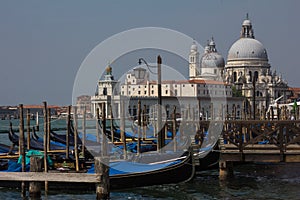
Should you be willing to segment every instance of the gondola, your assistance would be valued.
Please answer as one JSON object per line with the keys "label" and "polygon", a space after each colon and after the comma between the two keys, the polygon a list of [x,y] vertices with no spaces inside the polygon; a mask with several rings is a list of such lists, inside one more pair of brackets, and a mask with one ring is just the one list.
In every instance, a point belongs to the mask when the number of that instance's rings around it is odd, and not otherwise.
{"label": "gondola", "polygon": [[203,158],[199,158],[199,164],[200,165],[196,166],[196,171],[202,171],[212,169],[217,169],[219,166],[219,161],[220,157],[219,146],[217,142],[212,148],[208,154],[204,157]]}
{"label": "gondola", "polygon": [[[110,165],[109,181],[111,190],[115,190],[138,187],[167,184],[174,184],[182,182],[186,182],[192,179],[195,173],[195,169],[192,163],[192,155],[191,151],[187,151],[180,157],[176,159],[170,160],[164,160],[158,163],[152,163],[148,164],[129,162],[124,160],[120,161],[111,162]],[[86,190],[86,191],[90,190],[95,191],[95,183],[85,183],[75,182],[71,183],[63,182],[49,182],[48,186],[51,191],[51,189],[62,190],[76,190],[80,189],[81,191]],[[0,186],[3,187],[12,186],[13,183],[16,186],[20,185],[20,183],[11,181],[8,182],[4,181],[0,181]],[[88,173],[94,173],[93,167],[91,168]],[[5,173],[3,170],[1,173]]]}
{"label": "gondola", "polygon": [[[0,153],[9,153],[11,148],[11,147],[5,144],[1,144],[0,142]],[[15,151],[14,149],[13,152]]]}
{"label": "gondola", "polygon": [[[111,175],[110,178],[111,189],[119,189],[137,187],[167,184],[185,182],[190,180],[194,177],[195,169],[192,163],[192,156],[191,152],[187,152],[180,160],[174,161],[165,167],[154,170],[137,172],[121,174]],[[159,163],[165,163],[164,161]],[[150,163],[146,165],[151,165]]]}
{"label": "gondola", "polygon": [[[64,144],[68,143],[66,142],[67,138],[66,139],[66,134],[58,134],[54,132],[51,129],[50,134],[50,139],[57,142]],[[75,142],[74,144],[75,139],[74,138],[74,134],[70,134],[69,137],[69,145],[74,146]],[[77,138],[77,144],[82,144],[82,142],[80,138],[78,136]]]}
{"label": "gondola", "polygon": [[[37,140],[39,139],[35,137],[31,137],[30,142],[30,149],[40,150],[44,150],[44,147],[43,140]],[[9,138],[12,143],[14,146],[18,146],[19,144],[19,136],[15,134],[12,128],[12,126],[10,123],[10,128],[8,134],[9,134]],[[50,150],[65,150],[65,145],[57,143],[50,141]],[[25,142],[25,146],[27,145]],[[25,139],[24,141],[26,141]]]}

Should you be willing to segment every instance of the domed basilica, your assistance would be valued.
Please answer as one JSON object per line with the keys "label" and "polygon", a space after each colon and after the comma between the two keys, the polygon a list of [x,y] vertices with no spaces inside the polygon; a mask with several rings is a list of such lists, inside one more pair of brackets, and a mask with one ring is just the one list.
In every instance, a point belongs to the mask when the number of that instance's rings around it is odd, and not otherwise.
{"label": "domed basilica", "polygon": [[200,59],[196,44],[191,45],[191,50],[189,55],[190,69],[189,75],[191,80],[197,79],[210,80],[222,80],[226,83],[231,85],[236,96],[244,96],[252,106],[254,101],[257,108],[261,110],[265,109],[276,99],[282,96],[282,100],[286,100],[288,91],[288,85],[282,78],[276,74],[276,71],[272,72],[269,62],[267,52],[262,43],[255,38],[252,24],[247,15],[246,19],[243,21],[240,38],[229,48],[226,65],[224,59],[216,50],[216,45],[213,38],[208,42],[203,54]]}

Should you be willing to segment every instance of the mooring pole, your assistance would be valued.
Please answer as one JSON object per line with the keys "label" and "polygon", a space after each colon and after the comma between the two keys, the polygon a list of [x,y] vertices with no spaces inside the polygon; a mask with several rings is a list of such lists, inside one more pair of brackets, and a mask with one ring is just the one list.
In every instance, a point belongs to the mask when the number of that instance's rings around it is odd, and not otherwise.
{"label": "mooring pole", "polygon": [[[44,172],[46,172],[47,174],[48,170],[47,151],[48,148],[47,147],[49,137],[48,139],[47,135],[48,132],[47,128],[48,130],[47,121],[48,121],[47,118],[48,118],[47,111],[47,102],[43,102],[43,106],[44,106],[43,110],[44,114]],[[48,189],[48,181],[45,181],[45,192],[47,195]]]}
{"label": "mooring pole", "polygon": [[176,134],[176,128],[177,124],[176,119],[176,106],[174,106],[173,114],[172,129],[172,140],[174,143],[173,149],[175,153],[177,151],[177,147]]}
{"label": "mooring pole", "polygon": [[80,171],[79,170],[79,166],[78,153],[78,129],[77,114],[77,107],[75,106],[73,107],[74,111],[74,115],[73,113],[74,119],[73,117],[74,121],[74,143],[75,159],[75,164],[76,172]]}
{"label": "mooring pole", "polygon": [[31,110],[27,109],[26,122],[27,120],[27,149],[30,149],[30,111]]}
{"label": "mooring pole", "polygon": [[69,139],[71,131],[71,105],[69,105],[67,111],[67,126],[66,141],[66,158],[68,161],[69,157]]}
{"label": "mooring pole", "polygon": [[98,144],[100,141],[100,125],[99,122],[100,124],[100,119],[99,108],[97,108],[96,111],[96,137]]}
{"label": "mooring pole", "polygon": [[158,82],[157,80],[158,88],[158,105],[157,122],[158,140],[158,151],[161,152],[165,144],[165,138],[164,131],[162,131],[162,109],[161,111],[162,103],[162,96],[161,89],[162,91],[161,84],[161,69],[162,59],[160,55],[157,58],[157,72]]}
{"label": "mooring pole", "polygon": [[125,116],[124,101],[120,101],[120,127],[121,141],[123,144],[123,149],[124,159],[127,159],[127,148],[126,143],[125,126]]}
{"label": "mooring pole", "polygon": [[[19,148],[20,154],[22,157],[22,172],[26,172],[25,156],[24,139],[24,126],[23,109],[23,104],[20,104],[19,107],[19,115],[20,119],[19,126]],[[25,198],[26,196],[26,192],[25,183],[26,182],[22,181],[21,186],[21,194],[22,198]]]}
{"label": "mooring pole", "polygon": [[112,105],[110,105],[110,124],[111,138],[111,142],[114,143],[114,134],[113,119],[113,114]]}
{"label": "mooring pole", "polygon": [[106,131],[106,112],[105,103],[101,103],[102,115],[102,135],[101,133],[102,138],[101,151],[101,156],[99,157],[95,157],[95,171],[98,176],[100,181],[96,184],[96,199],[99,200],[105,199],[109,199],[110,193],[109,185],[110,187],[109,178],[109,161],[107,149],[107,141],[105,133]]}
{"label": "mooring pole", "polygon": [[[41,197],[41,183],[36,181],[34,181],[29,183],[29,195],[31,198],[32,199],[40,199]],[[30,159],[30,171],[33,172],[40,172],[42,171],[41,167],[42,163],[41,158],[38,156],[31,156]]]}
{"label": "mooring pole", "polygon": [[138,138],[137,145],[137,154],[139,155],[141,152],[141,139],[140,141],[141,135],[141,102],[142,101],[138,100],[138,109],[137,118],[138,122],[137,131],[138,135],[137,138],[138,136],[137,140]]}
{"label": "mooring pole", "polygon": [[85,153],[85,146],[86,132],[86,106],[84,106],[83,120],[82,125],[83,132],[82,143],[82,154],[84,157]]}
{"label": "mooring pole", "polygon": [[36,131],[39,131],[39,114],[40,113],[36,112]]}
{"label": "mooring pole", "polygon": [[47,108],[47,139],[48,137],[47,144],[47,151],[50,151],[50,138],[51,124],[51,109],[49,108]]}

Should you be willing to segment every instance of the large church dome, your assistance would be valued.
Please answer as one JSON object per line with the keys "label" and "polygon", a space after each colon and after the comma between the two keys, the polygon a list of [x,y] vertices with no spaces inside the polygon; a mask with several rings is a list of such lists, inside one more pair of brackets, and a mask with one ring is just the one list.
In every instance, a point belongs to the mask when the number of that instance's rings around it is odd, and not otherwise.
{"label": "large church dome", "polygon": [[228,53],[228,61],[235,60],[247,59],[251,59],[268,60],[268,58],[266,50],[262,44],[262,43],[257,40],[253,38],[241,38],[235,42],[231,47]]}
{"label": "large church dome", "polygon": [[268,61],[267,51],[266,50],[262,44],[262,43],[255,39],[251,21],[249,20],[247,15],[247,19],[243,20],[242,27],[240,39],[235,42],[231,47],[228,53],[228,57],[227,59],[229,62],[232,61],[251,60]]}

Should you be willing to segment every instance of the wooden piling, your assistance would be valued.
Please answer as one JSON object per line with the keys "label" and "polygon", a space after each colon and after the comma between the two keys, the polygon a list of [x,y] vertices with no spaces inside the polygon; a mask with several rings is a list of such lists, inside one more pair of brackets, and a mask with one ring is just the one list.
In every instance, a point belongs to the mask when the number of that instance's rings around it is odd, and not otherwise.
{"label": "wooden piling", "polygon": [[138,122],[137,131],[138,134],[137,139],[137,154],[139,155],[141,152],[141,139],[140,141],[141,135],[141,102],[142,101],[138,100],[138,109],[137,118]]}
{"label": "wooden piling", "polygon": [[114,143],[114,131],[113,120],[113,116],[112,105],[110,105],[110,124],[111,138],[111,142]]}
{"label": "wooden piling", "polygon": [[225,161],[221,159],[219,162],[219,180],[223,181],[228,179],[229,178],[233,177],[233,162],[229,161]]}
{"label": "wooden piling", "polygon": [[173,149],[175,153],[177,151],[177,147],[176,132],[177,123],[176,118],[176,106],[174,106],[173,112],[172,127],[172,133]]}
{"label": "wooden piling", "polygon": [[[29,183],[29,196],[34,199],[40,199],[41,197],[41,183],[36,181]],[[42,161],[40,157],[38,156],[33,156],[31,157],[30,158],[30,171],[33,172],[40,172],[42,171],[41,164],[42,166]]]}
{"label": "wooden piling", "polygon": [[124,103],[123,101],[119,102],[121,103],[120,108],[120,127],[121,141],[123,144],[123,151],[124,159],[127,159],[127,148],[126,143],[125,126],[125,114]]}
{"label": "wooden piling", "polygon": [[67,126],[66,141],[66,158],[68,161],[69,157],[69,139],[71,132],[71,105],[69,105],[67,111]]}
{"label": "wooden piling", "polygon": [[95,171],[97,175],[98,175],[100,180],[96,185],[96,198],[97,200],[102,199],[109,199],[110,193],[109,185],[110,187],[109,178],[109,165],[108,167],[109,161],[107,149],[107,141],[105,133],[106,129],[106,113],[105,102],[101,104],[102,113],[101,118],[102,116],[102,131],[101,138],[102,136],[101,153],[101,157],[95,157]]}
{"label": "wooden piling", "polygon": [[83,115],[82,128],[83,135],[82,140],[82,154],[84,157],[85,153],[85,147],[86,131],[86,106],[84,106],[84,111]]}
{"label": "wooden piling", "polygon": [[51,109],[49,108],[47,108],[47,139],[48,137],[47,144],[47,151],[48,151],[52,150],[50,148],[50,138],[51,124]]}
{"label": "wooden piling", "polygon": [[30,149],[30,137],[31,139],[30,134],[30,111],[31,110],[27,109],[26,119],[27,123],[27,149]]}
{"label": "wooden piling", "polygon": [[[47,117],[48,119],[47,110],[47,102],[43,102],[43,106],[44,122],[44,172],[48,172],[48,166],[47,155],[48,157],[47,147],[48,139],[50,139],[46,136],[48,135],[47,132],[48,127],[47,124]],[[45,192],[47,195],[48,189],[48,181],[45,181]]]}
{"label": "wooden piling", "polygon": [[142,131],[143,129],[142,136],[143,140],[145,140],[147,136],[146,137],[147,123],[148,125],[147,121],[146,110],[146,106],[144,103],[144,109],[142,111]]}
{"label": "wooden piling", "polygon": [[100,140],[100,125],[99,122],[100,124],[100,119],[99,108],[97,108],[96,111],[96,139],[99,144]]}
{"label": "wooden piling", "polygon": [[36,131],[39,131],[39,114],[40,113],[36,112]]}
{"label": "wooden piling", "polygon": [[79,170],[79,164],[78,149],[78,128],[77,113],[77,107],[75,106],[73,107],[74,111],[74,115],[73,113],[74,119],[73,117],[74,123],[74,145],[75,167],[77,173]]}
{"label": "wooden piling", "polygon": [[[19,126],[19,155],[23,156],[22,157],[22,172],[26,172],[25,155],[25,151],[24,130],[24,126],[23,109],[23,104],[20,104],[19,107],[19,115],[20,119]],[[21,186],[21,194],[22,198],[25,198],[26,196],[26,190],[25,183],[26,182],[22,181]]]}
{"label": "wooden piling", "polygon": [[101,133],[102,142],[101,146],[102,146],[101,152],[103,156],[107,156],[108,152],[107,151],[107,147],[108,143],[107,145],[106,129],[106,105],[107,104],[103,103],[101,105],[102,115],[101,113],[102,123],[102,135]]}
{"label": "wooden piling", "polygon": [[212,102],[210,105],[210,112],[211,120],[215,119],[214,118],[214,106]]}
{"label": "wooden piling", "polygon": [[109,172],[109,167],[104,163],[107,163],[105,159],[104,161],[103,158],[99,157],[95,157],[95,172],[99,178],[98,177],[99,181],[100,182],[96,183],[96,199],[98,200],[109,199],[110,195],[109,186],[109,178],[107,175]]}

